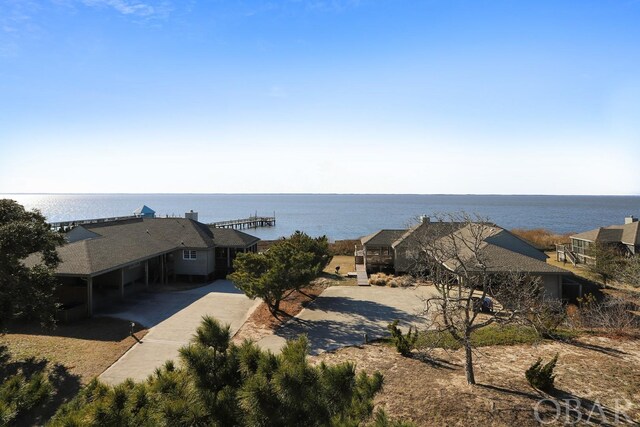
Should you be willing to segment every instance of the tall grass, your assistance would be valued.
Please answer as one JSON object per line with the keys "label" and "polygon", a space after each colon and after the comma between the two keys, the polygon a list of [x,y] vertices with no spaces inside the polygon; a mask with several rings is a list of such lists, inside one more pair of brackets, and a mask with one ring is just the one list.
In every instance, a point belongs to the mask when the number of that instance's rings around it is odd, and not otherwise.
{"label": "tall grass", "polygon": [[558,234],[546,229],[541,228],[533,229],[523,229],[519,228],[510,230],[515,235],[529,242],[539,249],[544,251],[555,250],[555,244],[569,242],[569,238],[573,233]]}

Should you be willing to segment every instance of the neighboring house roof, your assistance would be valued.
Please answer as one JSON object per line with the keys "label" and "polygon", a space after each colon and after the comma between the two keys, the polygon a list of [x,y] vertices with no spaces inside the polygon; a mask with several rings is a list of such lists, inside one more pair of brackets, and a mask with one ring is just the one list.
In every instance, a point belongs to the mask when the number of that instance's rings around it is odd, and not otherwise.
{"label": "neighboring house roof", "polygon": [[636,221],[629,224],[625,224],[623,228],[622,243],[630,245],[640,245],[640,222]]}
{"label": "neighboring house roof", "polygon": [[132,213],[135,215],[148,215],[155,214],[155,211],[147,206],[145,205],[143,205],[143,206],[137,209]]}
{"label": "neighboring house roof", "polygon": [[462,224],[464,223],[443,221],[438,221],[434,222],[423,222],[407,230],[397,239],[393,242],[392,247],[394,248],[412,239],[418,241],[423,239],[430,240],[436,239],[457,230],[464,225]]}
{"label": "neighboring house roof", "polygon": [[488,244],[480,250],[488,272],[524,272],[532,274],[571,274],[570,272],[561,268],[552,265],[545,262],[499,246],[491,244]]}
{"label": "neighboring house roof", "polygon": [[390,246],[400,237],[408,230],[388,229],[384,229],[370,235],[362,238],[361,241],[362,245],[379,246]]}
{"label": "neighboring house roof", "polygon": [[[471,270],[479,269],[478,262],[482,262],[487,272],[520,272],[532,274],[571,274],[566,270],[546,263],[547,255],[530,244],[495,224],[476,223],[463,225],[459,223],[452,228],[459,227],[456,231],[444,234],[436,239],[436,246],[441,248],[442,255],[450,257],[439,261],[454,272],[463,266]],[[411,240],[407,240],[410,244]]]}
{"label": "neighboring house roof", "polygon": [[619,242],[630,245],[640,245],[640,222],[636,221],[628,224],[620,225],[614,225],[602,227],[573,235],[570,238],[594,242],[612,243]]}
{"label": "neighboring house roof", "polygon": [[[446,267],[454,271],[463,265],[471,269],[476,269],[477,260],[475,256],[475,251],[488,272],[518,272],[538,274],[572,274],[568,271],[546,263],[548,256],[526,241],[499,226],[489,223],[439,222],[424,222],[398,235],[401,230],[382,230],[362,239],[363,245],[388,245],[391,240],[391,245],[395,248],[401,245],[410,247],[423,241],[434,242],[442,249],[441,256],[449,258],[440,260]],[[477,244],[477,251],[471,248]],[[392,240],[394,236],[398,236],[396,240]]]}
{"label": "neighboring house roof", "polygon": [[[207,225],[185,218],[137,218],[96,224],[88,224],[81,226],[84,230],[75,234],[79,239],[58,248],[58,254],[61,260],[56,270],[56,274],[85,276],[100,274],[123,266],[182,248],[203,249],[214,247],[213,236]],[[39,259],[38,255],[33,255],[25,261],[28,265],[37,263]]]}
{"label": "neighboring house roof", "polygon": [[591,230],[580,233],[570,236],[570,238],[574,239],[585,240],[593,242],[596,241],[598,235],[600,231],[600,228],[592,230]]}
{"label": "neighboring house roof", "polygon": [[257,237],[253,236],[238,230],[221,228],[210,227],[210,229],[213,234],[213,240],[215,245],[219,247],[230,247],[247,248],[261,240]]}

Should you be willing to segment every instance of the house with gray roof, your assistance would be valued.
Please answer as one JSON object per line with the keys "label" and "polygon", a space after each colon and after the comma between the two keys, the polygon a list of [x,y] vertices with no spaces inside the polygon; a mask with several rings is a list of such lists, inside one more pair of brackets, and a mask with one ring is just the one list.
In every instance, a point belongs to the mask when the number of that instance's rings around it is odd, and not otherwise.
{"label": "house with gray roof", "polygon": [[[58,288],[58,299],[64,308],[78,314],[91,316],[96,308],[113,303],[137,291],[148,289],[152,284],[179,283],[198,281],[205,282],[217,277],[225,277],[231,270],[233,260],[238,252],[257,252],[258,238],[237,230],[213,228],[190,218],[158,218],[141,215],[124,219],[78,225],[66,234],[67,243],[58,248],[60,262],[55,273],[61,284]],[[38,262],[38,255],[32,255],[24,262],[33,264]]]}
{"label": "house with gray roof", "polygon": [[570,236],[570,243],[557,245],[557,259],[560,261],[569,261],[574,264],[585,264],[595,262],[595,258],[592,252],[595,245],[600,244],[608,246],[616,249],[623,255],[631,256],[640,254],[640,223],[637,217],[633,216],[629,216],[625,218],[624,224],[601,227]]}
{"label": "house with gray roof", "polygon": [[[568,279],[573,277],[571,272],[547,263],[547,255],[530,244],[505,229],[494,224],[486,224],[482,227],[474,227],[470,224],[452,222],[430,221],[428,217],[423,217],[421,223],[407,230],[382,230],[369,236],[362,238],[364,261],[367,272],[385,271],[397,274],[410,273],[422,255],[422,249],[427,242],[450,241],[452,235],[462,242],[479,238],[481,243],[477,251],[483,262],[483,270],[489,273],[498,273],[517,272],[539,277],[545,289],[546,295],[551,298],[566,298],[564,284],[575,284]],[[461,244],[456,250],[456,257],[437,261],[454,274],[461,267],[458,263],[463,262],[468,270],[477,259],[473,251]],[[483,236],[471,236],[477,230],[482,230]],[[572,292],[580,295],[580,288]]]}

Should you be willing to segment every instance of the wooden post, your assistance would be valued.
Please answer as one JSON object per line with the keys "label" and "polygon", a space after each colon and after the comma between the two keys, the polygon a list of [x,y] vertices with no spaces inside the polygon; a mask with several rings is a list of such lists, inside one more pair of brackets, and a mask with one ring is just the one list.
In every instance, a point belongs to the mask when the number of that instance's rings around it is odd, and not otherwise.
{"label": "wooden post", "polygon": [[163,285],[165,282],[165,271],[164,258],[164,254],[162,255],[160,255],[161,267],[161,276],[160,281]]}
{"label": "wooden post", "polygon": [[227,268],[229,269],[231,266],[230,249],[231,248],[227,248]]}
{"label": "wooden post", "polygon": [[93,315],[93,283],[92,278],[90,275],[87,279],[87,312],[89,318]]}
{"label": "wooden post", "polygon": [[149,289],[149,260],[146,260],[145,263],[145,285],[146,289]]}

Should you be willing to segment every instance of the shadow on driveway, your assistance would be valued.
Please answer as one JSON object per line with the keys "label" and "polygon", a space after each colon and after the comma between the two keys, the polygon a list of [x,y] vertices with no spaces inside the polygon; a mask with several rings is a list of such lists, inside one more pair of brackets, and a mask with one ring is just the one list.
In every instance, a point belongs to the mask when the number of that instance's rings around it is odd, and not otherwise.
{"label": "shadow on driveway", "polygon": [[373,340],[383,338],[389,335],[387,328],[388,324],[398,319],[401,327],[406,330],[409,326],[417,326],[425,324],[424,320],[415,314],[418,310],[420,301],[416,294],[408,290],[395,289],[373,290],[368,294],[358,291],[353,291],[354,297],[346,295],[344,290],[334,290],[339,295],[330,295],[333,291],[329,289],[297,316],[275,331],[276,336],[286,340],[297,338],[300,334],[306,334],[309,339],[311,355],[345,346],[362,344],[365,340],[365,333],[368,340]]}
{"label": "shadow on driveway", "polygon": [[205,296],[211,294],[237,295],[244,297],[244,293],[235,287],[232,282],[225,280],[218,280],[212,283],[196,288],[180,291],[156,292],[144,292],[129,297],[124,301],[104,308],[96,312],[95,316],[113,317],[135,322],[148,328],[155,326],[191,305]]}

